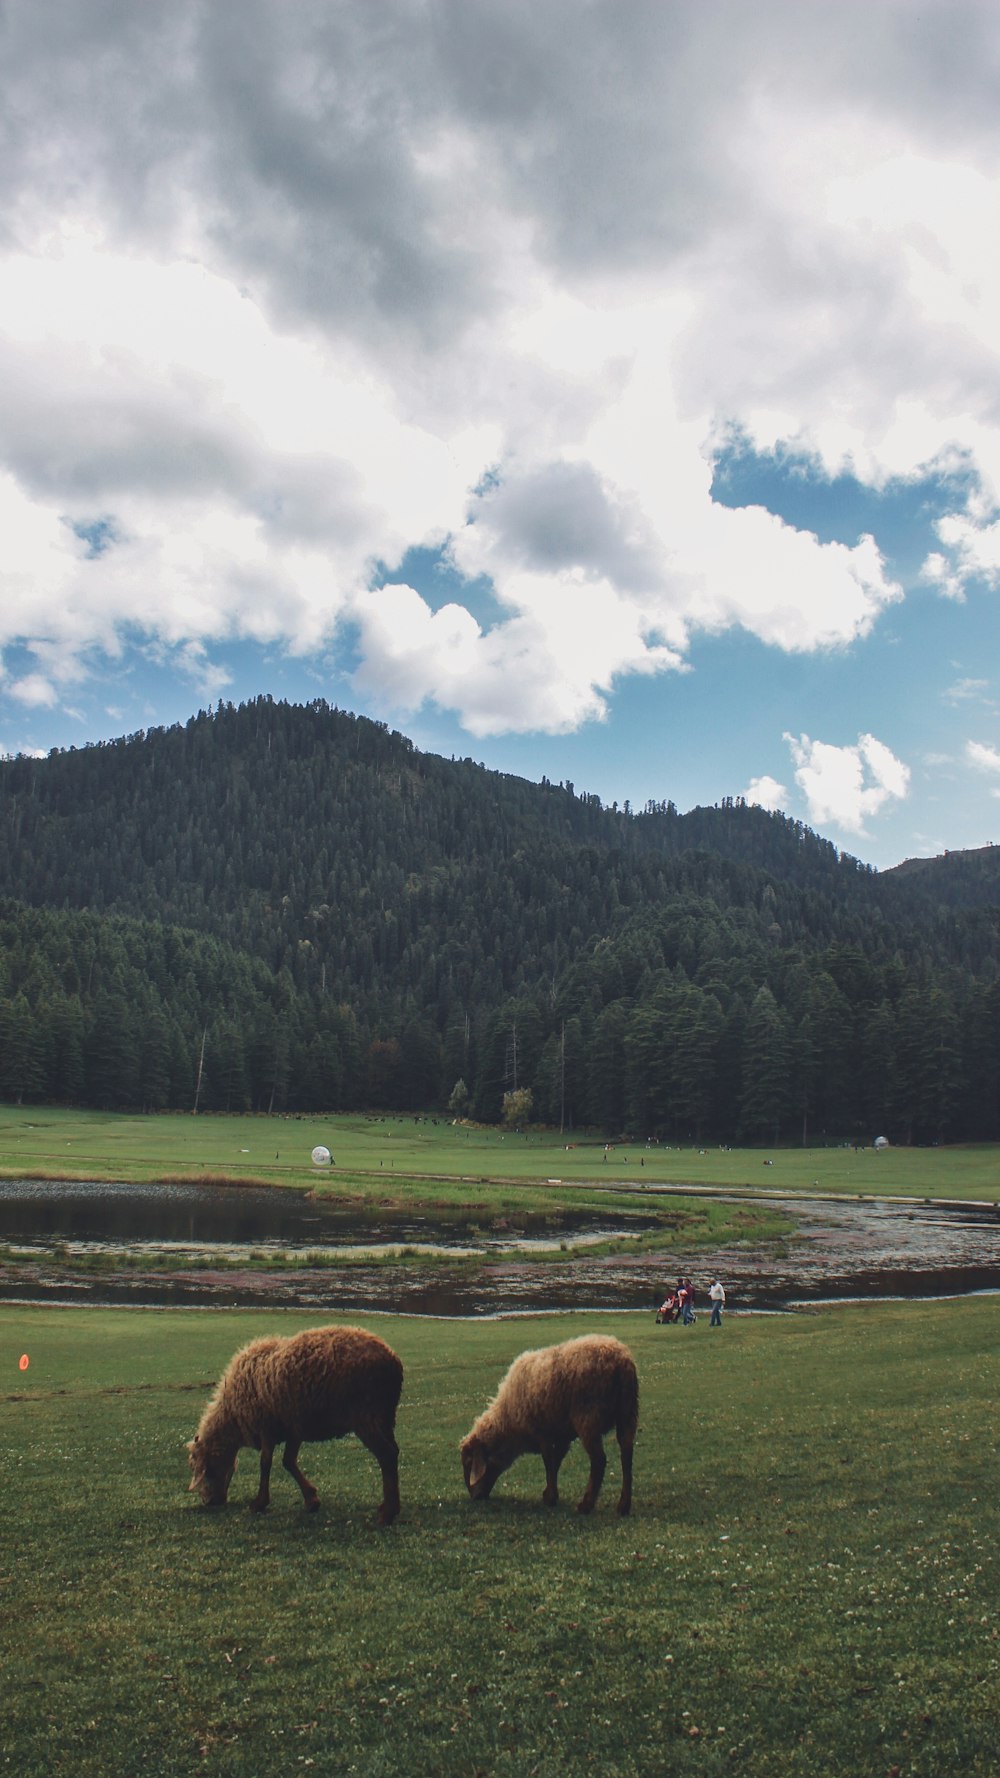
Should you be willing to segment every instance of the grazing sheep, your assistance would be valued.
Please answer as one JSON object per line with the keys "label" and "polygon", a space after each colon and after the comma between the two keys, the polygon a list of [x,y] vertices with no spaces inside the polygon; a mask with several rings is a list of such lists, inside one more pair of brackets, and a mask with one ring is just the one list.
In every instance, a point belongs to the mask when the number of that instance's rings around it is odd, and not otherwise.
{"label": "grazing sheep", "polygon": [[352,1431],[375,1456],[383,1477],[383,1497],[378,1520],[387,1526],[399,1513],[398,1448],[393,1431],[403,1380],[403,1365],[389,1346],[376,1336],[354,1326],[311,1329],[292,1336],[259,1338],[241,1349],[228,1364],[203,1415],[195,1438],[187,1445],[193,1477],[189,1490],[199,1493],[205,1506],[224,1506],[241,1446],[260,1450],[260,1483],[252,1510],[263,1511],[269,1504],[269,1478],[275,1446],[285,1444],[283,1464],[302,1490],[306,1510],[315,1510],[320,1502],[316,1490],[297,1465],[300,1444],[339,1438]]}
{"label": "grazing sheep", "polygon": [[486,1500],[500,1475],[524,1452],[538,1452],[543,1457],[546,1475],[543,1502],[554,1506],[558,1499],[558,1470],[572,1442],[578,1437],[590,1459],[590,1478],[577,1510],[586,1514],[594,1509],[607,1465],[601,1435],[615,1430],[621,1454],[622,1486],[617,1512],[626,1516],[631,1509],[633,1449],[638,1419],[638,1382],[634,1361],[627,1347],[614,1337],[584,1336],[553,1346],[523,1353],[512,1363],[494,1399],[462,1442],[461,1453],[466,1484],[473,1500]]}

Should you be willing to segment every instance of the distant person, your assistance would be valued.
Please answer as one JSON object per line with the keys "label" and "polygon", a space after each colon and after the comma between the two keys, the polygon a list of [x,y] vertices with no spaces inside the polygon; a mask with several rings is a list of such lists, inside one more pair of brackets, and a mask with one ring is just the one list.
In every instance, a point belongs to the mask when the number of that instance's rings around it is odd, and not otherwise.
{"label": "distant person", "polygon": [[726,1299],[725,1290],[720,1280],[715,1279],[710,1287],[709,1294],[712,1305],[710,1321],[710,1326],[717,1327],[722,1325],[722,1311]]}
{"label": "distant person", "polygon": [[691,1278],[684,1278],[683,1284],[682,1324],[687,1325],[693,1324],[696,1318],[694,1312],[695,1292]]}

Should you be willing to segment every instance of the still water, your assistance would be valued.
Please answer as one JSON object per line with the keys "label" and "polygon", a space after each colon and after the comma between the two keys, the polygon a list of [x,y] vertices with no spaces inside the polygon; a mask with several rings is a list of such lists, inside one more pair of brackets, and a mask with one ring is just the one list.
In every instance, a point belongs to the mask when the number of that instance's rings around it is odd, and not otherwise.
{"label": "still water", "polygon": [[[736,1243],[708,1252],[674,1252],[669,1259],[627,1253],[598,1258],[586,1251],[596,1240],[640,1234],[659,1225],[651,1188],[649,1216],[616,1215],[613,1196],[593,1215],[527,1215],[476,1221],[466,1212],[425,1215],[384,1207],[359,1210],[271,1187],[0,1182],[0,1244],[13,1251],[0,1264],[0,1300],[183,1306],[257,1306],[471,1316],[588,1309],[653,1309],[676,1274],[689,1272],[703,1294],[712,1275],[723,1277],[731,1310],[779,1310],[814,1301],[906,1296],[928,1297],[1000,1290],[1000,1213],[995,1206],[860,1200],[773,1199],[797,1220],[797,1235],[779,1246]],[[130,1256],[140,1264],[87,1277],[65,1267],[59,1251]],[[352,1261],[268,1270],[262,1254]],[[424,1254],[419,1264],[385,1264],[385,1256],[401,1246]],[[237,1262],[254,1254],[255,1269],[213,1270],[212,1257]],[[157,1258],[197,1258],[198,1268],[164,1271]],[[45,1259],[19,1263],[19,1250]],[[382,1263],[365,1262],[364,1254],[383,1255]]]}

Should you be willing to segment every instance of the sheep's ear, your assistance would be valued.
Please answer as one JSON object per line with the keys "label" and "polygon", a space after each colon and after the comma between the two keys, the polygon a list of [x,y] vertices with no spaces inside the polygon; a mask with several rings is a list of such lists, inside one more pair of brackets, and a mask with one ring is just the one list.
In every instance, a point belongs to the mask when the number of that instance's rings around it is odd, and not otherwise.
{"label": "sheep's ear", "polygon": [[473,1455],[468,1478],[468,1486],[473,1489],[483,1478],[487,1471],[486,1457],[481,1447],[477,1447]]}

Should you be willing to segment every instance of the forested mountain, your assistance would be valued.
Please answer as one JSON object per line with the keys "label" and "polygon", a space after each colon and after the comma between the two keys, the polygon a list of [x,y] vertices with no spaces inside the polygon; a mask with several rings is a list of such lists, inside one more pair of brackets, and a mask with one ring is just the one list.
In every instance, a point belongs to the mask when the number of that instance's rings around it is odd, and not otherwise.
{"label": "forested mountain", "polygon": [[969,908],[1000,904],[1000,847],[992,844],[982,848],[947,852],[940,857],[908,859],[884,874],[883,882],[903,891],[904,897],[921,899],[956,908]]}
{"label": "forested mountain", "polygon": [[496,1119],[507,1091],[531,1089],[536,1118],[680,1140],[1000,1137],[1000,917],[996,853],[956,855],[880,876],[789,819],[735,802],[681,814],[669,803],[611,809],[568,785],[539,784],[418,752],[406,737],[318,702],[304,708],[262,699],[111,743],[0,763],[0,1096],[112,1105],[331,1110],[366,1105],[416,1109],[454,1104]]}

